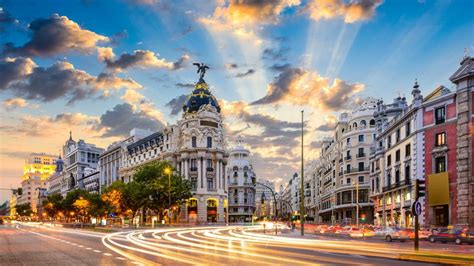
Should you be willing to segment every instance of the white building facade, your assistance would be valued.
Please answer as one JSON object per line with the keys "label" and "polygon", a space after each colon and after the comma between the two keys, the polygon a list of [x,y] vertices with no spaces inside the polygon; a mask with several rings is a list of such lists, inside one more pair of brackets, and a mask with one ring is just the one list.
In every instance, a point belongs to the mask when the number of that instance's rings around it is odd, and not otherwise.
{"label": "white building facade", "polygon": [[229,161],[227,169],[228,189],[229,221],[229,223],[234,223],[251,222],[256,208],[256,176],[250,159],[251,155],[249,150],[245,148],[243,139],[239,137],[237,140],[237,145],[229,151]]}

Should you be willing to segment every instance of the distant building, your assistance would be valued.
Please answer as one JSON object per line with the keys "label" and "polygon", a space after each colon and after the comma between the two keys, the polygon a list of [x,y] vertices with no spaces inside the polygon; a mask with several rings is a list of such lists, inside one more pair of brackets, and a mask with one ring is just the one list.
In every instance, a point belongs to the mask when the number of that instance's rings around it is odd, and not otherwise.
{"label": "distant building", "polygon": [[240,222],[251,222],[255,211],[256,202],[255,201],[256,194],[255,187],[256,176],[253,169],[250,159],[250,151],[244,147],[244,140],[239,137],[237,141],[237,145],[232,149],[230,150],[229,157],[229,162],[227,170],[228,187],[229,223]]}
{"label": "distant building", "polygon": [[0,206],[0,216],[10,216],[10,204],[8,200],[7,200],[2,204]]}
{"label": "distant building", "polygon": [[64,197],[70,191],[74,189],[83,189],[93,193],[99,193],[100,189],[99,173],[98,169],[99,163],[99,156],[104,150],[95,146],[94,144],[87,143],[83,140],[75,141],[72,138],[72,132],[62,148],[62,158],[60,155],[58,159],[61,171],[55,171],[48,180],[49,184],[48,189],[48,194],[59,193]]}
{"label": "distant building", "polygon": [[276,193],[275,189],[274,182],[268,180],[258,179],[255,190],[256,190],[255,194],[256,212],[256,217],[263,218],[261,217],[272,218],[276,214],[275,205],[275,200],[272,191]]}
{"label": "distant building", "polygon": [[124,182],[128,182],[128,176],[124,176],[120,177],[120,169],[123,168],[124,160],[126,160],[128,151],[127,146],[132,144],[152,134],[153,132],[146,130],[135,128],[130,131],[130,136],[125,139],[121,141],[116,142],[112,144],[101,154],[99,158],[99,162],[100,182],[101,190],[105,188],[114,182],[120,180]]}
{"label": "distant building", "polygon": [[36,204],[35,193],[36,189],[47,189],[47,180],[51,174],[55,172],[56,166],[56,156],[44,153],[33,153],[28,156],[26,160],[23,168],[24,172],[22,178],[21,186],[22,190],[22,194],[16,196],[16,205],[26,204],[30,204],[31,210],[35,213],[37,212],[37,208]]}

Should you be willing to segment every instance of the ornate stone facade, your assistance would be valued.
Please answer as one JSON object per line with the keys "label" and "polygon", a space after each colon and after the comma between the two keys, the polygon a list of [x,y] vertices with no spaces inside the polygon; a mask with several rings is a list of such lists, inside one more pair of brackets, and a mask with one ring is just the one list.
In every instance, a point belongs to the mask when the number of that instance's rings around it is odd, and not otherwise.
{"label": "ornate stone facade", "polygon": [[133,178],[133,174],[137,167],[151,161],[158,160],[168,160],[184,178],[191,181],[193,195],[180,209],[178,217],[180,222],[199,223],[217,222],[222,223],[227,221],[227,197],[226,168],[228,155],[225,149],[226,144],[223,129],[222,119],[217,101],[209,90],[208,85],[201,79],[196,85],[183,107],[183,115],[176,125],[169,125],[161,132],[154,133],[127,146],[127,151],[122,160],[119,171],[120,179],[127,182]]}

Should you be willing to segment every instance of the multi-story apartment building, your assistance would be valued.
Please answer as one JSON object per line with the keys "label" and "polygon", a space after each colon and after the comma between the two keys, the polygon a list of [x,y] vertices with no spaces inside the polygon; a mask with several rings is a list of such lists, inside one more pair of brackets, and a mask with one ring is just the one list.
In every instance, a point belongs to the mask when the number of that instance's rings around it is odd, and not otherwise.
{"label": "multi-story apartment building", "polygon": [[229,161],[227,169],[228,189],[229,223],[242,222],[251,222],[256,208],[256,188],[255,190],[256,182],[256,178],[250,158],[251,155],[249,150],[244,147],[244,141],[240,136],[237,140],[237,145],[229,151]]}
{"label": "multi-story apartment building", "polygon": [[276,193],[275,189],[274,182],[267,180],[262,179],[258,179],[256,183],[255,198],[255,206],[256,204],[255,216],[261,218],[263,217],[270,218],[276,215],[275,205],[275,199],[278,194],[275,194],[275,198],[273,197],[273,193]]}
{"label": "multi-story apartment building", "polygon": [[61,162],[63,169],[51,175],[48,181],[49,183],[49,194],[56,193],[61,193],[64,197],[71,190],[79,188],[84,189],[92,193],[99,193],[100,188],[98,171],[99,159],[100,154],[104,151],[102,148],[97,147],[93,144],[87,143],[83,140],[75,141],[72,138],[72,132],[62,148],[64,162]]}
{"label": "multi-story apartment building", "polygon": [[[423,137],[417,129],[422,121],[422,115],[420,109],[422,102],[422,96],[417,82],[412,90],[413,102],[410,106],[404,105],[395,106],[391,113],[399,114],[391,120],[379,121],[378,125],[376,147],[372,150],[373,154],[371,166],[372,180],[371,179],[373,193],[372,197],[376,206],[374,214],[376,219],[376,224],[385,225],[412,226],[413,220],[413,216],[411,212],[411,206],[414,201],[414,184],[416,179],[423,175],[422,163],[423,153]],[[383,171],[379,168],[382,167]]]}
{"label": "multi-story apartment building", "polygon": [[206,82],[200,79],[184,105],[182,119],[177,124],[168,126],[161,131],[152,134],[128,145],[126,154],[122,158],[122,164],[119,168],[119,177],[126,182],[133,179],[133,175],[138,167],[148,162],[160,160],[165,160],[170,162],[184,178],[191,181],[193,195],[179,211],[179,218],[181,222],[197,223],[212,222],[224,223],[227,219],[227,195],[226,168],[228,155],[225,149],[225,141],[220,107],[216,98],[212,95]]}
{"label": "multi-story apartment building", "polygon": [[100,183],[101,190],[116,181],[120,180],[124,182],[129,182],[128,177],[123,176],[122,175],[123,179],[120,178],[120,168],[122,168],[127,152],[128,154],[127,146],[132,144],[152,134],[151,130],[146,130],[135,128],[130,131],[130,136],[123,140],[115,142],[107,147],[107,148],[99,157],[99,161]]}
{"label": "multi-story apartment building", "polygon": [[35,192],[37,189],[46,188],[47,186],[47,179],[55,170],[56,157],[54,155],[50,155],[43,153],[31,153],[25,161],[24,170],[21,183],[22,191],[22,195],[18,195],[16,199],[18,204],[30,204],[32,211],[36,213],[37,209],[35,196]]}
{"label": "multi-story apartment building", "polygon": [[444,226],[451,224],[458,224],[457,218],[457,200],[458,196],[457,185],[457,105],[456,92],[452,92],[447,88],[440,86],[428,95],[424,100],[422,108],[423,121],[422,130],[424,137],[424,171],[426,178],[426,185],[428,190],[424,208],[424,219],[429,225]]}

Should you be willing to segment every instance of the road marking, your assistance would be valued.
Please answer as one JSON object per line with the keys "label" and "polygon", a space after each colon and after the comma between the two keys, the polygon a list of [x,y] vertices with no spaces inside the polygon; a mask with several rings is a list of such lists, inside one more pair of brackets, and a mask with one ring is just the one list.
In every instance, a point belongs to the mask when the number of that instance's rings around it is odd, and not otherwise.
{"label": "road marking", "polygon": [[73,245],[77,246],[79,244],[73,243],[70,244]]}
{"label": "road marking", "polygon": [[137,265],[144,265],[141,263],[136,261],[132,261],[131,263]]}
{"label": "road marking", "polygon": [[85,249],[90,250],[93,248],[88,247]]}
{"label": "road marking", "polygon": [[107,256],[111,256],[113,255],[109,253],[105,253],[103,255]]}
{"label": "road marking", "polygon": [[97,253],[101,253],[101,251],[99,250],[92,250]]}
{"label": "road marking", "polygon": [[81,245],[78,245],[78,247],[83,248],[85,246]]}

